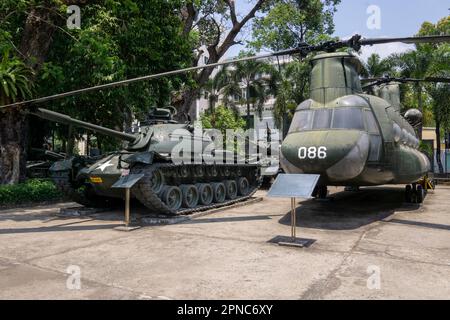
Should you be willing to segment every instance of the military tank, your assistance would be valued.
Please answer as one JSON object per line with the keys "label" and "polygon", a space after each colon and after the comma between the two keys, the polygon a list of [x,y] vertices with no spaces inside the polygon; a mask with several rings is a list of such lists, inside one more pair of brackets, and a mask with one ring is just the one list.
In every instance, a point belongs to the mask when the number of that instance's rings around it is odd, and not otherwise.
{"label": "military tank", "polygon": [[216,156],[212,159],[206,159],[203,153],[207,146],[211,146],[212,140],[203,134],[199,142],[202,147],[197,152],[184,153],[174,161],[173,149],[182,141],[189,144],[195,139],[194,128],[189,122],[181,123],[172,120],[171,110],[158,109],[152,115],[151,119],[139,126],[135,132],[125,133],[75,119],[63,114],[41,108],[26,111],[41,118],[60,123],[79,127],[116,138],[124,141],[123,150],[110,153],[96,159],[80,156],[72,156],[54,163],[50,168],[50,176],[61,191],[75,202],[91,207],[110,207],[124,196],[122,191],[111,187],[122,176],[130,174],[142,174],[143,176],[131,189],[132,196],[154,213],[172,215],[187,214],[198,211],[224,206],[247,199],[258,189],[261,183],[260,167],[257,163],[233,154],[231,164],[229,151],[213,149],[207,155]]}

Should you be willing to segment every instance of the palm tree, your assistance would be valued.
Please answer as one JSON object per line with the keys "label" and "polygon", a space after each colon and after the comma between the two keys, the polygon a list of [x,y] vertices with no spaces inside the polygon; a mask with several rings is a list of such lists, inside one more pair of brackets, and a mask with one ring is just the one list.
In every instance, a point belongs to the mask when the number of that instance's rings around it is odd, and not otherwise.
{"label": "palm tree", "polygon": [[[431,66],[432,62],[433,51],[431,46],[423,46],[415,50],[400,54],[394,54],[389,58],[400,70],[400,76],[415,78],[420,79],[424,78],[428,75],[430,66]],[[423,113],[423,91],[422,84],[418,81],[415,85],[415,91],[417,99],[417,106],[419,110]],[[419,137],[422,138],[422,130],[423,129],[419,128]]]}
{"label": "palm tree", "polygon": [[29,80],[31,75],[31,71],[19,59],[11,58],[8,52],[5,52],[0,63],[0,104],[3,105],[9,103],[7,102],[15,101],[19,98],[23,98],[31,96],[32,83]]}
{"label": "palm tree", "polygon": [[209,79],[204,88],[204,89],[208,94],[209,109],[208,110],[211,114],[213,113],[217,102],[218,102],[223,88],[228,84],[229,80],[229,72],[226,66],[218,71],[211,79]]}
{"label": "palm tree", "polygon": [[[427,84],[426,89],[427,93],[431,96],[432,100],[433,115],[435,121],[437,146],[436,153],[436,160],[440,173],[443,173],[444,171],[441,159],[441,147],[440,143],[441,139],[441,128],[448,129],[450,125],[450,85],[446,83],[435,83],[433,84]],[[427,75],[437,77],[450,78],[450,66],[448,63],[448,58],[450,51],[450,45],[443,44],[433,52],[432,60],[429,66]]]}
{"label": "palm tree", "polygon": [[[264,104],[270,95],[269,85],[270,79],[270,74],[273,68],[265,62],[256,60],[250,60],[236,63],[230,73],[230,82],[223,89],[223,93],[226,99],[223,103],[234,105],[235,103],[229,100],[231,98],[235,95],[240,96],[240,104],[245,104],[247,108],[247,129],[250,125],[250,111],[252,106],[257,111],[260,117],[262,113]],[[240,91],[242,85],[245,93],[244,94]]]}
{"label": "palm tree", "polygon": [[[0,144],[2,148],[0,159],[0,184],[13,184],[25,180],[26,154],[25,149],[27,138],[27,124],[24,120],[24,116],[18,109],[7,109],[1,113],[0,120]],[[30,81],[32,73],[24,64],[21,60],[10,56],[8,52],[5,52],[0,63],[0,105],[7,104],[31,96],[32,83]]]}
{"label": "palm tree", "polygon": [[374,53],[373,54],[369,56],[366,63],[363,64],[364,68],[362,72],[364,76],[371,77],[381,77],[387,74],[392,75],[393,71],[392,65],[390,59],[381,59],[381,58],[378,54]]}
{"label": "palm tree", "polygon": [[284,135],[286,134],[289,125],[288,116],[289,111],[295,111],[295,107],[306,99],[308,92],[310,65],[308,61],[299,61],[295,60],[279,66],[275,73],[272,74],[270,85],[269,83],[270,91],[275,95],[275,102],[273,112],[276,127],[281,128]]}

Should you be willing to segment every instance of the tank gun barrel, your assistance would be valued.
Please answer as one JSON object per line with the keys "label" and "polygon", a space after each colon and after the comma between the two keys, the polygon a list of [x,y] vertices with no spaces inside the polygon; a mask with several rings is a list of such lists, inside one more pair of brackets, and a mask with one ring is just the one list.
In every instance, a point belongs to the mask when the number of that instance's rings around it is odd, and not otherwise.
{"label": "tank gun barrel", "polygon": [[36,108],[38,109],[27,111],[27,112],[34,115],[44,119],[68,125],[72,125],[94,131],[95,132],[100,133],[133,143],[138,139],[135,135],[121,132],[100,126],[86,122],[75,119],[67,115],[59,113],[49,110],[41,108]]}

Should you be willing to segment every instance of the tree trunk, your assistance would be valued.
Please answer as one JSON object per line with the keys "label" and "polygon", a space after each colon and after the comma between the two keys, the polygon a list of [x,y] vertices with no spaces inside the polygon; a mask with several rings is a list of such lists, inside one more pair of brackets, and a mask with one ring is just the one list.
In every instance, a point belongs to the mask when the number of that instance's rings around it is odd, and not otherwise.
{"label": "tree trunk", "polygon": [[444,172],[444,171],[441,159],[441,144],[440,125],[440,121],[438,120],[436,120],[436,142],[437,146],[436,151],[436,161],[438,165],[439,171],[442,175]]}
{"label": "tree trunk", "polygon": [[0,113],[0,184],[14,184],[22,182],[26,179],[26,169],[28,126],[27,117],[23,114],[16,110],[8,110]]}
{"label": "tree trunk", "polygon": [[20,50],[26,63],[34,70],[38,70],[45,60],[51,44],[56,27],[53,22],[54,18],[54,12],[57,12],[57,7],[50,1],[44,1],[43,5],[36,8],[31,8],[25,24],[20,46]]}
{"label": "tree trunk", "polygon": [[[26,176],[26,169],[28,130],[28,118],[17,110],[9,110],[0,115],[0,184],[14,184],[25,180]],[[19,50],[22,55],[21,57],[27,65],[36,71],[40,68],[46,57],[52,41],[52,37],[56,28],[52,21],[57,8],[53,1],[46,0],[39,7],[33,8],[29,8],[29,14],[26,20]]]}

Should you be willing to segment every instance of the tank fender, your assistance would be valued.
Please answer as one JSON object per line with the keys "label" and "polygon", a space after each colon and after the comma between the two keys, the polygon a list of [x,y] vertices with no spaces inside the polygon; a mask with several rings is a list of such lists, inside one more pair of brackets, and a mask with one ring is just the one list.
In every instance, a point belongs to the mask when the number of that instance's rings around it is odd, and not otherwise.
{"label": "tank fender", "polygon": [[81,169],[85,166],[86,161],[85,157],[75,156],[70,158],[54,162],[50,168],[49,167],[50,176],[57,184],[60,180],[63,181],[71,181]]}
{"label": "tank fender", "polygon": [[155,156],[155,152],[153,151],[145,151],[147,152],[143,152],[135,153],[126,158],[124,158],[121,160],[129,164],[134,164],[139,163],[148,165],[152,164]]}
{"label": "tank fender", "polygon": [[73,165],[74,157],[67,159],[54,162],[51,166],[49,170],[52,172],[56,172],[67,171],[72,169]]}

